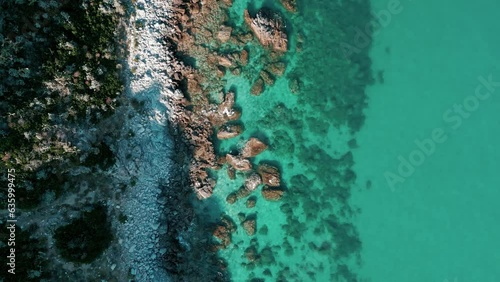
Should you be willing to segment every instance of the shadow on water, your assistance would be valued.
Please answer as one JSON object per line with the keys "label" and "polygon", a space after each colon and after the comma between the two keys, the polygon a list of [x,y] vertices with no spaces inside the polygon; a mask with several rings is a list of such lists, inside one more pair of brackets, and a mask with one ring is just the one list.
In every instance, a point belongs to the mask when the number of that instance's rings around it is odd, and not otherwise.
{"label": "shadow on water", "polygon": [[177,165],[168,181],[162,186],[162,198],[166,201],[162,219],[168,221],[168,231],[160,241],[167,251],[163,256],[164,267],[175,281],[229,281],[229,277],[225,270],[226,264],[218,255],[214,248],[215,242],[211,231],[213,224],[219,220],[222,213],[222,209],[215,199],[198,200],[189,182],[189,169],[187,165],[192,158],[193,153],[181,136],[179,128],[169,128],[175,142],[173,160]]}

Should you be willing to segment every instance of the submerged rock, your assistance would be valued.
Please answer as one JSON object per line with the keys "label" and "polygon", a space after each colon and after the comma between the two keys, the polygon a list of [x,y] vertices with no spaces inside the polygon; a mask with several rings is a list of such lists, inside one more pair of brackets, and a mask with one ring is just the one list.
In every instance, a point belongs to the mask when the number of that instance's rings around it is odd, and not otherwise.
{"label": "submerged rock", "polygon": [[249,236],[253,236],[255,234],[256,226],[256,220],[254,219],[246,219],[243,223],[243,227],[246,232]]}
{"label": "submerged rock", "polygon": [[234,204],[238,199],[237,195],[235,195],[237,194],[233,192],[229,194],[226,198],[226,202],[230,204]]}
{"label": "submerged rock", "polygon": [[272,14],[266,11],[261,9],[253,19],[245,9],[244,16],[245,21],[250,28],[263,46],[271,48],[274,50],[282,52],[286,52],[288,47],[288,42],[287,35],[285,29],[285,25],[281,17],[276,13]]}
{"label": "submerged rock", "polygon": [[252,208],[255,207],[256,203],[256,198],[254,197],[249,197],[251,198],[247,199],[246,203],[246,207],[248,208]]}
{"label": "submerged rock", "polygon": [[243,186],[242,186],[236,191],[236,195],[238,199],[241,199],[246,197],[250,195],[251,193],[252,192]]}
{"label": "submerged rock", "polygon": [[297,11],[297,7],[296,0],[280,0],[284,8],[290,12],[296,13],[295,12]]}
{"label": "submerged rock", "polygon": [[259,166],[257,171],[262,178],[262,182],[265,184],[269,186],[273,186],[275,187],[280,186],[280,174],[278,169],[277,168],[270,165],[264,164],[259,165]]}
{"label": "submerged rock", "polygon": [[231,166],[228,166],[227,168],[227,172],[229,179],[234,180],[236,177],[235,173],[235,169]]}
{"label": "submerged rock", "polygon": [[223,248],[226,248],[231,242],[231,233],[229,229],[226,226],[222,225],[217,225],[213,233],[213,236],[221,241]]}
{"label": "submerged rock", "polygon": [[281,188],[265,186],[262,189],[262,194],[264,198],[265,199],[271,201],[277,201],[281,199],[284,193],[284,192]]}
{"label": "submerged rock", "polygon": [[258,252],[255,246],[249,246],[245,251],[245,256],[249,262],[255,262],[255,261],[258,257]]}
{"label": "submerged rock", "polygon": [[276,62],[268,65],[268,66],[266,69],[273,74],[279,77],[280,76],[281,76],[285,73],[286,69],[286,64],[283,62]]}
{"label": "submerged rock", "polygon": [[249,160],[242,158],[238,156],[234,156],[230,154],[227,154],[226,157],[228,163],[235,169],[241,171],[250,171],[252,168],[252,166]]}
{"label": "submerged rock", "polygon": [[250,91],[251,94],[257,96],[261,95],[264,90],[264,83],[263,79],[259,77],[255,82],[252,87]]}
{"label": "submerged rock", "polygon": [[260,73],[260,76],[265,83],[266,85],[270,85],[270,86],[274,85],[275,79],[270,73],[264,70],[263,69]]}
{"label": "submerged rock", "polygon": [[245,145],[241,153],[241,156],[245,158],[249,158],[254,157],[266,150],[268,146],[258,139],[256,138],[250,138]]}
{"label": "submerged rock", "polygon": [[244,49],[241,52],[240,56],[239,57],[239,62],[241,66],[246,66],[248,62],[249,56],[248,51]]}

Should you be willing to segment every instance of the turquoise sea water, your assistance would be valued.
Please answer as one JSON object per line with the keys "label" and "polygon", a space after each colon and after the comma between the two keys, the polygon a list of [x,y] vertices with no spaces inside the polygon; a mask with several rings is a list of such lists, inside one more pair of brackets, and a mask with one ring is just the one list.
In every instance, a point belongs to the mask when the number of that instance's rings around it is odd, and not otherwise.
{"label": "turquoise sea water", "polygon": [[[363,28],[369,19],[370,3],[366,1],[349,1],[345,3],[326,1],[298,1],[300,13],[294,14],[287,13],[275,1],[234,1],[231,20],[235,26],[241,23],[241,16],[246,8],[254,11],[263,6],[281,11],[286,20],[290,38],[290,50],[282,59],[288,66],[285,74],[259,96],[249,95],[251,84],[262,67],[262,48],[257,44],[249,44],[250,65],[242,70],[243,76],[237,77],[226,73],[227,83],[226,90],[236,91],[236,105],[242,109],[241,121],[245,127],[245,132],[237,138],[220,142],[217,149],[219,154],[230,152],[236,153],[249,137],[257,137],[270,145],[269,149],[252,160],[253,164],[267,163],[277,166],[280,170],[285,195],[281,201],[271,202],[264,200],[259,189],[251,195],[257,199],[256,208],[247,208],[243,199],[232,205],[226,203],[225,198],[243,184],[244,176],[240,174],[236,180],[229,180],[225,168],[215,173],[217,180],[214,197],[207,201],[207,213],[212,201],[217,201],[226,214],[238,224],[238,229],[232,236],[232,245],[219,253],[227,262],[232,281],[357,281],[357,269],[361,262],[361,244],[353,219],[357,211],[349,203],[356,176],[351,168],[354,163],[351,149],[356,147],[353,135],[363,124],[362,110],[365,104],[365,87],[372,82],[368,45],[347,58],[340,44],[354,41],[354,27]],[[240,218],[256,217],[257,231],[255,236],[248,236],[239,223]],[[289,88],[289,79],[300,78],[300,91],[294,95]],[[249,260],[246,255],[251,250],[256,251],[255,260]],[[214,213],[214,221],[219,216]]]}
{"label": "turquoise sea water", "polygon": [[[392,17],[390,23],[375,36],[371,54],[374,72],[383,71],[384,81],[368,88],[369,105],[366,111],[367,121],[358,136],[359,149],[354,151],[355,167],[359,183],[371,180],[372,188],[355,193],[353,203],[362,209],[356,223],[363,243],[362,256],[364,263],[360,276],[369,278],[373,281],[500,281],[499,229],[498,220],[500,213],[498,206],[500,180],[497,171],[500,152],[496,145],[500,141],[498,108],[500,104],[500,90],[496,89],[488,99],[478,101],[477,110],[474,106],[475,88],[482,84],[478,78],[492,76],[493,81],[500,81],[499,53],[500,41],[494,30],[498,25],[498,1],[481,0],[472,4],[458,1],[401,1],[402,11]],[[418,147],[414,141],[430,138],[435,128],[442,128],[448,138],[434,149],[403,183],[398,183],[391,188],[383,175],[388,171],[397,173],[400,155],[407,159]],[[465,114],[460,125],[453,105],[465,103]],[[373,10],[377,12],[387,8],[387,0],[373,0]],[[487,93],[484,86],[481,93]]]}
{"label": "turquoise sea water", "polygon": [[[218,181],[213,198],[238,225],[230,246],[219,253],[227,262],[232,281],[496,281],[500,280],[498,251],[500,230],[495,223],[499,213],[496,203],[499,196],[495,165],[500,153],[495,147],[500,137],[497,133],[500,121],[495,115],[499,100],[485,84],[484,80],[500,81],[499,54],[500,41],[495,34],[496,21],[495,2],[486,0],[474,6],[448,1],[430,2],[375,0],[371,1],[298,1],[299,14],[288,14],[273,1],[254,1],[236,0],[231,11],[231,21],[238,26],[244,8],[256,9],[265,6],[281,10],[287,20],[291,44],[290,50],[283,59],[288,65],[287,72],[260,96],[249,95],[250,84],[262,66],[259,57],[262,51],[258,45],[249,45],[251,63],[239,78],[228,74],[226,90],[236,91],[236,103],[243,111],[241,120],[245,128],[244,134],[236,139],[220,142],[217,149],[220,154],[237,151],[249,137],[257,137],[269,144],[271,148],[252,160],[252,164],[269,163],[279,166],[286,195],[280,202],[266,202],[258,190],[251,195],[257,199],[256,208],[247,208],[244,199],[232,205],[226,204],[225,197],[243,184],[244,176],[240,173],[235,180],[229,180],[225,168],[215,173]],[[256,217],[257,235],[249,237],[239,224],[239,218]],[[382,27],[373,34],[365,28],[371,21],[370,11],[381,17]],[[288,81],[300,77],[300,93],[290,93]],[[256,251],[256,261],[249,261],[244,253],[251,248]],[[411,168],[400,164],[400,157],[416,164]],[[456,104],[465,104],[462,117]],[[220,214],[213,214],[215,221]]]}

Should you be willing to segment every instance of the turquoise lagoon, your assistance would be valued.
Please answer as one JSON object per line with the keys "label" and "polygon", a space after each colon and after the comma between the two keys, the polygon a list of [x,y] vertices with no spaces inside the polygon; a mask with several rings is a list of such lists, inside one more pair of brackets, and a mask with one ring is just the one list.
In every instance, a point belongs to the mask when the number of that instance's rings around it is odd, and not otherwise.
{"label": "turquoise lagoon", "polygon": [[[251,62],[240,78],[227,73],[227,90],[236,91],[236,103],[243,111],[241,120],[246,130],[241,137],[217,144],[218,153],[236,152],[249,137],[258,137],[270,145],[269,149],[252,160],[253,164],[266,163],[277,165],[281,171],[285,197],[279,202],[264,201],[259,190],[252,194],[257,200],[256,208],[247,208],[244,199],[232,205],[226,204],[225,197],[243,184],[244,176],[239,174],[236,180],[229,180],[225,168],[213,174],[218,180],[213,197],[205,203],[208,212],[214,200],[238,225],[230,246],[219,253],[227,262],[232,281],[475,281],[498,281],[500,277],[499,263],[500,231],[495,221],[498,217],[499,179],[495,176],[496,162],[500,157],[498,128],[500,119],[496,114],[500,99],[493,93],[458,123],[454,105],[471,100],[482,77],[500,81],[499,59],[500,41],[496,39],[494,27],[498,26],[494,1],[481,1],[482,5],[462,4],[449,1],[401,1],[398,6],[388,0],[358,1],[298,1],[299,13],[289,14],[273,1],[255,1],[235,0],[231,12],[231,20],[235,26],[242,23],[241,16],[245,8],[255,9],[266,6],[281,10],[286,17],[292,45],[284,60],[289,64],[286,73],[260,96],[249,95],[251,83],[262,67],[259,57],[263,50],[259,46],[249,45]],[[446,140],[435,144],[435,148],[409,176],[391,186],[386,180],[387,172],[398,173],[399,156],[408,159],[410,154],[419,148],[414,142],[432,138],[436,128]],[[370,23],[371,11],[379,15],[391,15],[383,20],[384,26],[372,35],[364,28]],[[249,237],[239,224],[239,218],[256,217],[257,231],[255,236]],[[300,93],[292,94],[289,89],[289,79],[300,78]],[[258,251],[257,261],[249,262],[244,253],[249,246]],[[214,222],[221,216],[213,213]]]}

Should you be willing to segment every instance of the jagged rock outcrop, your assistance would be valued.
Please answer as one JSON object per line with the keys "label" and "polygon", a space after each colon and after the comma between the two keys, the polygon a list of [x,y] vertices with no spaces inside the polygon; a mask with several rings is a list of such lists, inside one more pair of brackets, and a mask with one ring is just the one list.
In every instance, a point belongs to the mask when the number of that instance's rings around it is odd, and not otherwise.
{"label": "jagged rock outcrop", "polygon": [[247,24],[253,32],[263,46],[270,48],[276,51],[282,52],[286,52],[288,48],[288,40],[285,28],[285,24],[280,15],[276,13],[272,14],[267,10],[261,9],[254,18],[251,17],[247,10],[245,10],[244,15],[244,19]]}

